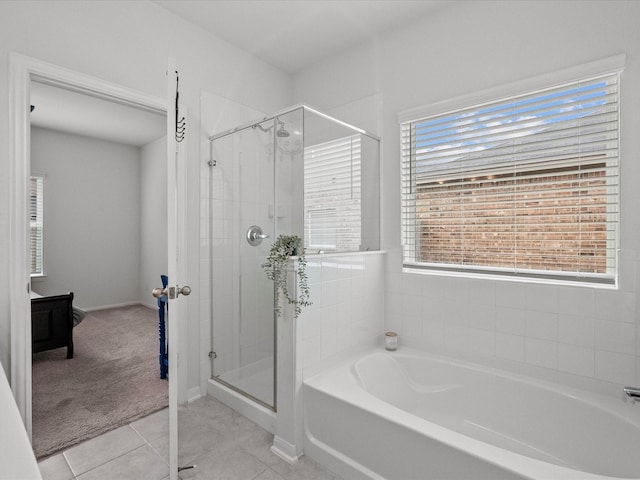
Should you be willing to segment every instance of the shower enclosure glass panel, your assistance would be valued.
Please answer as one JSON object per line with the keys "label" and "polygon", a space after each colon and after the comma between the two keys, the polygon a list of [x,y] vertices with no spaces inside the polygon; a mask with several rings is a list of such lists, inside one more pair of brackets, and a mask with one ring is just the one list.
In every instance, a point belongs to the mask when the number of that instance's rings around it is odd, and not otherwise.
{"label": "shower enclosure glass panel", "polygon": [[261,268],[277,235],[300,235],[308,253],[379,250],[379,139],[302,105],[261,121],[210,137],[211,152],[209,222],[211,244],[212,326],[212,378],[276,411],[276,340],[275,287]]}
{"label": "shower enclosure glass panel", "polygon": [[[273,205],[274,191],[273,159],[269,161],[267,152],[273,135],[255,128],[245,130],[215,140],[212,145],[212,151],[217,161],[216,169],[225,176],[221,184],[225,198],[211,200],[221,211],[222,224],[230,258],[216,260],[215,251],[212,255],[212,286],[220,288],[222,294],[214,295],[212,332],[213,346],[213,377],[271,408],[275,408],[274,387],[274,333],[273,310],[273,283],[266,278],[262,271],[261,266],[271,244],[275,228],[275,220],[270,211]],[[251,226],[259,226],[266,238],[254,247],[247,240],[247,232]],[[211,211],[216,212],[216,206],[212,205]]]}

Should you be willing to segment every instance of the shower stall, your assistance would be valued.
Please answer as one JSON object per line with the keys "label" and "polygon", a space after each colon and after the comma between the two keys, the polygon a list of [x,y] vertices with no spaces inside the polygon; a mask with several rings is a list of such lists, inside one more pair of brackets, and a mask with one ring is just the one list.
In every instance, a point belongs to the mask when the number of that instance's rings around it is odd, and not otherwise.
{"label": "shower stall", "polygon": [[203,219],[203,228],[209,228],[211,303],[211,379],[273,411],[277,411],[278,403],[277,394],[275,285],[267,277],[262,266],[277,235],[297,235],[303,238],[308,260],[319,254],[379,250],[379,137],[305,106],[299,105],[254,122],[209,137],[210,154],[208,174],[208,218]]}

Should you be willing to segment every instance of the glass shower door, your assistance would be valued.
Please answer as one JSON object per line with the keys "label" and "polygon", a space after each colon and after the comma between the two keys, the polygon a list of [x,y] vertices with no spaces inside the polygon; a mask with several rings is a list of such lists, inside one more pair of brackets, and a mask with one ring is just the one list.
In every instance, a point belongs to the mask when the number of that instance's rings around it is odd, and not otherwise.
{"label": "glass shower door", "polygon": [[212,187],[211,215],[221,217],[210,222],[223,233],[210,232],[212,237],[220,236],[220,242],[212,241],[212,285],[214,292],[212,304],[213,378],[267,407],[275,410],[275,339],[274,294],[273,282],[267,279],[262,267],[275,236],[275,224],[277,217],[274,188],[274,164],[272,152],[273,122],[269,121],[259,127],[250,127],[215,140],[212,145],[214,155],[218,160],[215,183]]}

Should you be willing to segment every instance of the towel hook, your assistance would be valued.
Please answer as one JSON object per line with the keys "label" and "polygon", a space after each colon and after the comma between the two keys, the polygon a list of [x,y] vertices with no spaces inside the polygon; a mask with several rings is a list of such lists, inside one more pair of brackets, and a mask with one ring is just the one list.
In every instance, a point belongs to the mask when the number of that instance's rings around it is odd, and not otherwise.
{"label": "towel hook", "polygon": [[186,121],[184,115],[179,119],[179,77],[177,69],[176,72],[176,85],[175,108],[175,138],[177,143],[182,142],[185,136],[186,132]]}

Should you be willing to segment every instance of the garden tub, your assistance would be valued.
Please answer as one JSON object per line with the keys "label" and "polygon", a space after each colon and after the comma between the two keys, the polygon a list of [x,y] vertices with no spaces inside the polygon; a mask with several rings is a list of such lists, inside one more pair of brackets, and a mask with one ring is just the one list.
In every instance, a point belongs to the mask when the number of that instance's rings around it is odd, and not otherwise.
{"label": "garden tub", "polygon": [[640,478],[640,406],[616,398],[580,390],[454,359],[403,348],[396,352],[372,351],[321,372],[304,381],[304,452],[344,478],[413,480],[432,479],[577,479]]}

